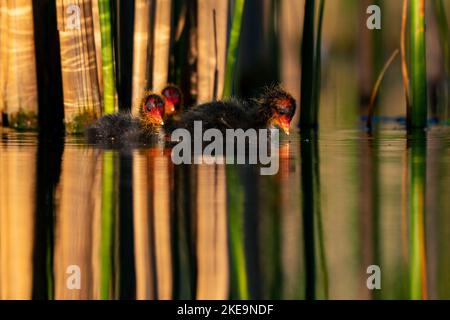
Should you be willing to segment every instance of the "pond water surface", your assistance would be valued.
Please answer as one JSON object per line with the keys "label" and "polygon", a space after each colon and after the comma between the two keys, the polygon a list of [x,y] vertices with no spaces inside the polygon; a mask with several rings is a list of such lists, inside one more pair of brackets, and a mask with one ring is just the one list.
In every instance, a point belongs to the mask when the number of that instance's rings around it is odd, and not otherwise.
{"label": "pond water surface", "polygon": [[[0,299],[351,299],[450,299],[450,203],[450,132],[448,127],[434,127],[425,134],[407,138],[405,131],[387,126],[373,136],[361,131],[348,129],[322,130],[320,136],[295,133],[284,140],[280,148],[280,170],[276,176],[260,176],[257,166],[193,165],[174,166],[171,161],[170,150],[159,147],[149,147],[125,151],[106,150],[85,144],[83,137],[67,137],[63,141],[38,139],[37,135],[1,129],[0,152]],[[372,265],[380,266],[382,290],[368,290],[368,268]],[[80,271],[80,289],[71,288],[71,275]]]}

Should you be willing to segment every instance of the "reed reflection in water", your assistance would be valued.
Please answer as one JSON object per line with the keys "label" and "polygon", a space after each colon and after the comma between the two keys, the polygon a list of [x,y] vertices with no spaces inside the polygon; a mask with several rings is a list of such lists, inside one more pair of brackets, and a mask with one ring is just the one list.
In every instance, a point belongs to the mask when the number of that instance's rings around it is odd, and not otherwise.
{"label": "reed reflection in water", "polygon": [[[446,245],[450,239],[450,210],[446,196],[449,192],[450,146],[447,129],[434,128],[424,136],[406,138],[402,131],[384,130],[374,137],[357,131],[338,130],[331,135],[327,133],[295,135],[280,146],[280,172],[274,176],[260,176],[257,166],[193,165],[174,166],[170,158],[170,150],[161,146],[123,151],[99,149],[72,138],[61,141],[47,141],[32,135],[3,133],[0,148],[0,299],[329,299],[450,298],[449,274],[450,258]],[[369,265],[379,265],[382,271],[382,289],[373,292],[366,287]],[[81,274],[80,290],[73,290],[68,284],[74,267],[79,267]]]}

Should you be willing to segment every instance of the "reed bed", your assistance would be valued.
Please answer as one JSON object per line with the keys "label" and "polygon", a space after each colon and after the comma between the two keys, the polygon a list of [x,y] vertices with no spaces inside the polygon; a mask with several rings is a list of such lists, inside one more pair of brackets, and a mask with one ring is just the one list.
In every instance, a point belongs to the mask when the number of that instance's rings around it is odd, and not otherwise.
{"label": "reed bed", "polygon": [[[234,95],[251,95],[256,89],[254,84],[249,84],[247,79],[259,84],[268,84],[282,78],[290,89],[301,80],[300,101],[301,108],[299,126],[303,128],[318,128],[322,79],[322,36],[325,21],[326,0],[304,0],[303,34],[300,57],[296,54],[296,62],[291,55],[298,51],[286,43],[300,41],[300,36],[290,30],[292,23],[288,9],[290,5],[271,0],[255,3],[243,0],[223,1],[138,0],[131,2],[104,0],[57,0],[56,10],[60,43],[60,53],[66,132],[80,133],[101,115],[116,112],[118,108],[135,111],[146,90],[158,92],[168,83],[174,83],[183,89],[188,106]],[[36,129],[38,125],[38,85],[42,88],[49,69],[39,67],[36,78],[36,59],[33,48],[41,45],[35,41],[42,41],[42,26],[23,22],[33,20],[33,0],[3,1],[0,5],[0,40],[2,44],[0,64],[0,105],[4,125],[19,129]],[[408,128],[424,128],[427,123],[427,75],[425,41],[425,0],[405,0],[403,9],[410,3],[409,10],[403,12],[401,48],[407,105]],[[360,33],[364,44],[370,44],[361,55],[369,71],[361,77],[361,94],[366,96],[376,71],[381,70],[385,41],[381,39],[381,30]],[[437,27],[445,68],[449,73],[449,30],[446,4],[441,0],[433,0],[432,4]],[[259,66],[264,72],[242,65],[239,54],[245,55],[245,63],[258,61],[266,66]],[[262,28],[255,39],[248,35],[253,22]],[[255,41],[255,45],[244,43],[245,52],[239,49],[242,39]],[[292,5],[296,16],[301,14],[297,4]],[[286,78],[286,74],[297,75],[295,81]],[[259,55],[254,59],[247,58],[249,47],[252,55]],[[41,28],[38,37],[34,37],[35,28]],[[41,106],[41,110],[47,112],[51,109]],[[376,5],[386,5],[381,1],[375,1]],[[295,67],[298,72],[286,71]],[[76,20],[76,28],[69,25]],[[410,17],[409,29],[407,23],[408,13]],[[247,69],[254,73],[246,75]],[[37,14],[43,10],[34,10]],[[410,56],[410,63],[405,63]]]}

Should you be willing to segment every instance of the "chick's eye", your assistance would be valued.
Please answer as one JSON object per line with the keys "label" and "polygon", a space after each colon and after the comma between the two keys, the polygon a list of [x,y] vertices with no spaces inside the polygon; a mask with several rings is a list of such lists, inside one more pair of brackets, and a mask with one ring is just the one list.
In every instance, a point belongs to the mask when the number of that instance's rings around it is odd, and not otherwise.
{"label": "chick's eye", "polygon": [[155,108],[162,109],[164,106],[164,102],[160,99],[154,97],[150,97],[152,98],[149,98],[145,106],[146,111],[148,112],[153,111],[151,110]]}
{"label": "chick's eye", "polygon": [[278,109],[278,113],[281,115],[286,115],[290,114],[290,110],[287,108],[281,108],[283,109]]}

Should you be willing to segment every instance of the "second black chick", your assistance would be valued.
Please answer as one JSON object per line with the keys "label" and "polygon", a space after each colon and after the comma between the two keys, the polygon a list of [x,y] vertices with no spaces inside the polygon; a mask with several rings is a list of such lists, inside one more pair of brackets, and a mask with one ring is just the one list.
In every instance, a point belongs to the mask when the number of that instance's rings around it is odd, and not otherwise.
{"label": "second black chick", "polygon": [[179,116],[179,118],[170,123],[165,126],[166,132],[171,132],[177,129],[185,129],[191,132],[194,132],[194,121],[201,121],[203,130],[214,128],[224,132],[228,129],[241,129],[245,130],[250,129],[272,128],[277,127],[281,129],[287,134],[289,134],[290,123],[295,113],[296,107],[296,101],[291,95],[278,86],[273,86],[265,89],[263,93],[259,98],[246,101],[233,99],[226,101],[219,101],[203,104],[189,110]]}

